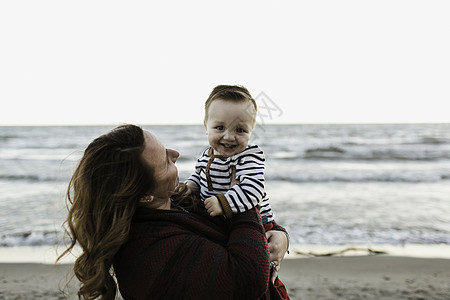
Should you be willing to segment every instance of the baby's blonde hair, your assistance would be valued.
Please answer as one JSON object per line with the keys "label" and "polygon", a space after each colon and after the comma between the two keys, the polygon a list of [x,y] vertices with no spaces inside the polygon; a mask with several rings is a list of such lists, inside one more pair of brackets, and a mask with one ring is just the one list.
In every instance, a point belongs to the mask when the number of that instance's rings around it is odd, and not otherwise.
{"label": "baby's blonde hair", "polygon": [[213,89],[205,103],[205,115],[204,122],[207,122],[208,118],[208,114],[209,108],[211,104],[214,100],[222,100],[236,102],[250,101],[254,108],[252,112],[253,116],[253,124],[256,120],[257,106],[256,102],[251,95],[249,91],[245,87],[236,85],[218,85]]}

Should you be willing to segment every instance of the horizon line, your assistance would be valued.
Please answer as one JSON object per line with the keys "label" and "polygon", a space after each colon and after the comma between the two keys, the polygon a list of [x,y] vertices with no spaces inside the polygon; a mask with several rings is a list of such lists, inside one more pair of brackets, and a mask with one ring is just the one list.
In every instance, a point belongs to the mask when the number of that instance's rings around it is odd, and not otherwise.
{"label": "horizon line", "polygon": [[[72,127],[105,126],[116,126],[124,124],[132,124],[140,126],[184,126],[188,125],[195,126],[203,126],[203,124],[197,122],[175,123],[143,123],[135,122],[137,123],[126,122],[108,123],[103,123],[62,123],[22,124],[0,124],[0,127],[67,127],[74,126]],[[420,121],[418,122],[294,122],[284,122],[276,123],[278,122],[259,124],[257,122],[255,127],[269,125],[409,125],[418,124],[450,124],[450,121]]]}

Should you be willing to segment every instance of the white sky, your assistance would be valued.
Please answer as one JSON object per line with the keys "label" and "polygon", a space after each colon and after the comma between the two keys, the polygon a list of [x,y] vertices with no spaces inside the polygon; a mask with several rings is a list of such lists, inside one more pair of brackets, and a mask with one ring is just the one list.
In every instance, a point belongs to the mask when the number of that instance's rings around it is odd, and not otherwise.
{"label": "white sky", "polygon": [[446,105],[450,99],[450,1],[220,1],[0,1],[0,125],[37,124],[116,124],[120,123],[153,124],[202,123],[203,102],[216,84],[240,84],[246,86],[255,97],[262,91],[283,112],[264,119],[268,123],[450,122],[450,113]]}

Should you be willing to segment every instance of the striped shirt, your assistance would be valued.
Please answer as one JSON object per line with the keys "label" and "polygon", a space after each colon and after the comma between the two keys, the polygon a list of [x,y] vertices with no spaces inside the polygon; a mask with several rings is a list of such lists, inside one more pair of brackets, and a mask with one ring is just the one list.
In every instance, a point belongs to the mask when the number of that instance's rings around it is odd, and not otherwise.
{"label": "striped shirt", "polygon": [[[187,180],[193,182],[199,187],[201,200],[204,201],[209,197],[213,196],[224,195],[233,213],[240,213],[248,210],[254,207],[259,206],[261,216],[264,224],[273,221],[274,215],[269,203],[269,199],[264,189],[265,183],[264,175],[265,159],[263,151],[256,145],[248,145],[246,149],[239,153],[231,157],[226,158],[214,155],[211,146],[204,150],[197,162],[194,173]],[[231,180],[231,171],[234,166],[236,170],[236,179],[239,182],[230,188]]]}

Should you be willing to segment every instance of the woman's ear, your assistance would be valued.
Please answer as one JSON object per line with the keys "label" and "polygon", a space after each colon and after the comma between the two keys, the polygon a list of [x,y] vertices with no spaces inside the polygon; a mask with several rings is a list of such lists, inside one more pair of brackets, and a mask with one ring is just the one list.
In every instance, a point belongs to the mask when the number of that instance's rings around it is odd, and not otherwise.
{"label": "woman's ear", "polygon": [[139,201],[141,203],[148,203],[153,201],[154,197],[155,196],[150,195],[146,195],[142,197]]}

